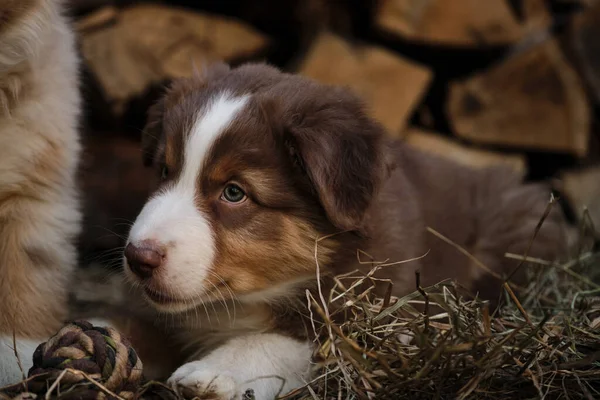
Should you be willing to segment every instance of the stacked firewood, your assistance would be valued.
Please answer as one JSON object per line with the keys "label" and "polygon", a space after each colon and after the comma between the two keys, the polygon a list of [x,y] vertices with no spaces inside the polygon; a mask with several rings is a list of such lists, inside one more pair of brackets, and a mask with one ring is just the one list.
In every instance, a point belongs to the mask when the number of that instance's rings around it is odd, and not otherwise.
{"label": "stacked firewood", "polygon": [[[600,103],[600,55],[600,0],[380,0],[371,2],[314,0],[233,0],[225,2],[184,0],[172,1],[71,0],[84,68],[90,121],[111,122],[114,139],[98,140],[99,133],[91,133],[87,156],[97,160],[111,152],[125,160],[131,158],[147,106],[158,96],[159,88],[174,78],[189,75],[218,59],[235,65],[247,61],[265,61],[323,82],[350,86],[366,99],[372,115],[386,127],[390,135],[476,167],[507,162],[529,179],[563,178],[563,190],[578,210],[587,204],[593,217],[600,222],[600,193],[593,193],[585,182],[600,180],[600,172],[592,166],[600,159],[597,110]],[[88,162],[81,174],[85,186],[103,168],[100,163]],[[131,173],[130,162],[121,162],[121,175],[140,176],[146,172]],[[132,219],[138,203],[128,208],[129,214],[115,216]],[[93,207],[105,207],[107,216],[114,214],[108,202]],[[145,189],[137,187],[134,199],[143,198]],[[98,131],[90,122],[90,132]]]}

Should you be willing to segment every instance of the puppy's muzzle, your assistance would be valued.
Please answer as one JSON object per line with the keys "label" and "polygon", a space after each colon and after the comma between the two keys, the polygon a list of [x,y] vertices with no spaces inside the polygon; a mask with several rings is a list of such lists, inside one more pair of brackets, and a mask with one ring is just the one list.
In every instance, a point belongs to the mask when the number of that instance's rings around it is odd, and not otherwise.
{"label": "puppy's muzzle", "polygon": [[164,252],[158,244],[152,241],[144,241],[137,246],[131,243],[128,244],[125,249],[124,254],[130,269],[137,276],[142,279],[150,279],[155,271],[162,265],[164,257]]}

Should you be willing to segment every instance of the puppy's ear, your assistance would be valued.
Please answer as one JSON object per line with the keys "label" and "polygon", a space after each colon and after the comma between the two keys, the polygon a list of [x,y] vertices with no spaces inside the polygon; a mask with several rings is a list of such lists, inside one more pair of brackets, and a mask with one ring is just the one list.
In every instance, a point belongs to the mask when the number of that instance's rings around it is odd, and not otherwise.
{"label": "puppy's ear", "polygon": [[389,175],[384,148],[384,129],[366,115],[361,101],[349,91],[342,88],[313,85],[309,91],[299,90],[296,94],[288,93],[292,106],[287,111],[287,142],[292,154],[300,158],[300,163],[307,174],[330,221],[338,228],[344,230],[361,230],[365,214],[385,177]]}
{"label": "puppy's ear", "polygon": [[163,134],[163,121],[165,98],[163,96],[148,109],[146,124],[142,132],[142,138],[141,142],[143,162],[145,166],[150,166],[154,163],[159,143]]}

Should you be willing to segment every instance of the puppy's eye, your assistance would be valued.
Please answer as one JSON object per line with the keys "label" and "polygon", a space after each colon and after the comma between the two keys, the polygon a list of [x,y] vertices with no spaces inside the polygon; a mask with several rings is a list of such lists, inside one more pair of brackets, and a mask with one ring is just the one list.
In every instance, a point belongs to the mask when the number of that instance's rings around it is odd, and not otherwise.
{"label": "puppy's eye", "polygon": [[169,173],[168,167],[165,164],[161,169],[161,179],[163,180],[167,178]]}
{"label": "puppy's eye", "polygon": [[242,189],[238,186],[234,184],[228,184],[223,191],[221,198],[226,201],[232,203],[239,203],[246,199],[246,195]]}

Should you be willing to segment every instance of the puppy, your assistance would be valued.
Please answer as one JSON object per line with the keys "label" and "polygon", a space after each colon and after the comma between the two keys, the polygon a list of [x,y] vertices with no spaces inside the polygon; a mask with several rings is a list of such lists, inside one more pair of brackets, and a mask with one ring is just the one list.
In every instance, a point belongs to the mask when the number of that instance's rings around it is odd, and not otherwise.
{"label": "puppy", "polygon": [[74,242],[79,231],[80,216],[75,179],[80,150],[78,131],[80,100],[78,89],[78,66],[73,35],[61,10],[61,2],[57,0],[3,0],[0,4],[0,386],[21,380],[21,374],[13,348],[13,333],[16,337],[18,354],[26,373],[32,362],[31,357],[36,346],[61,327],[67,312],[67,286],[76,262]]}
{"label": "puppy", "polygon": [[[172,316],[174,330],[189,353],[189,361],[174,372],[168,382],[186,396],[223,399],[240,399],[246,389],[253,389],[257,399],[272,399],[306,383],[310,376],[312,345],[310,325],[305,318],[306,290],[314,291],[318,275],[326,292],[333,275],[372,268],[356,259],[359,249],[377,261],[417,260],[381,270],[378,277],[393,280],[395,296],[415,291],[415,270],[420,269],[424,286],[452,277],[471,289],[490,287],[485,296],[496,297],[501,282],[491,282],[483,269],[452,246],[426,231],[427,225],[444,234],[498,273],[507,273],[514,264],[505,262],[505,251],[524,252],[550,197],[549,189],[540,185],[522,185],[517,175],[500,167],[475,171],[386,139],[382,127],[366,115],[362,102],[345,88],[328,86],[260,64],[249,64],[233,69],[217,63],[202,76],[176,81],[151,109],[143,143],[146,163],[154,165],[161,182],[133,224],[124,253],[125,271],[132,283],[141,288],[147,301],[159,311]],[[560,250],[562,218],[559,212],[551,212],[529,254],[553,260]]]}

